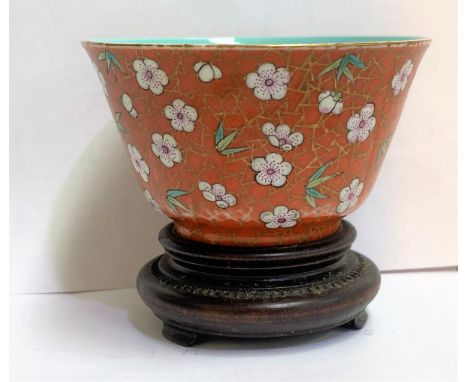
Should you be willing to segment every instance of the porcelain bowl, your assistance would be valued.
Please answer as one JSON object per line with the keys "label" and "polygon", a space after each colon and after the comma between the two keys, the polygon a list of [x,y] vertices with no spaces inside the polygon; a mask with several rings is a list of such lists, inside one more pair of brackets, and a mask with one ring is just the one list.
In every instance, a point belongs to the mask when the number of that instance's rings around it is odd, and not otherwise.
{"label": "porcelain bowl", "polygon": [[172,219],[177,233],[186,239],[227,246],[279,246],[315,241],[331,235],[340,228],[342,218],[360,206],[371,191],[395,130],[404,102],[418,66],[430,40],[416,37],[302,38],[242,38],[131,40],[97,40],[82,43],[95,67],[116,124],[144,195],[152,207]]}

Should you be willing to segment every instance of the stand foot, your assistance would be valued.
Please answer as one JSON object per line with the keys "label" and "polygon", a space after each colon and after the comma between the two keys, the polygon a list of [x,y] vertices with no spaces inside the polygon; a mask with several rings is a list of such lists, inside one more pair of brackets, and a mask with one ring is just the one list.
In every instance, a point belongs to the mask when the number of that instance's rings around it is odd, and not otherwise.
{"label": "stand foot", "polygon": [[166,323],[164,323],[162,331],[163,336],[170,341],[182,346],[189,347],[194,345],[200,343],[200,335],[196,333],[182,329],[176,327]]}
{"label": "stand foot", "polygon": [[178,236],[172,229],[172,225],[167,226],[160,232],[160,241],[166,251],[164,255],[151,261],[143,267],[138,276],[137,285],[141,298],[164,323],[163,334],[167,339],[184,346],[192,346],[211,336],[250,338],[284,337],[321,331],[344,325],[356,329],[363,328],[367,317],[365,308],[377,293],[380,283],[380,274],[375,264],[366,257],[349,249],[356,236],[355,227],[344,221],[341,230],[332,236],[320,241],[292,246],[252,248],[214,246],[190,241]]}
{"label": "stand foot", "polygon": [[353,329],[358,330],[362,329],[367,321],[368,316],[366,311],[363,311],[360,313],[345,325]]}

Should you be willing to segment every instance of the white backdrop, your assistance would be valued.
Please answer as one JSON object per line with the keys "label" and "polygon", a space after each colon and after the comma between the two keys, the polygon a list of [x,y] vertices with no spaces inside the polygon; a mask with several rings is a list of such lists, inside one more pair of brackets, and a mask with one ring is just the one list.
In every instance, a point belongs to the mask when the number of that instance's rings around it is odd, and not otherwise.
{"label": "white backdrop", "polygon": [[95,37],[147,37],[261,35],[420,35],[433,38],[433,44],[427,52],[412,87],[396,134],[373,192],[364,205],[349,218],[359,230],[355,248],[367,254],[384,270],[448,266],[456,264],[456,38],[456,0],[326,0],[322,1],[228,0],[127,1],[121,0],[16,0],[11,2],[11,125],[10,130],[11,276],[13,293],[55,292],[133,287],[138,268],[161,251],[156,232],[169,221],[149,208],[137,185],[92,66],[79,41]]}

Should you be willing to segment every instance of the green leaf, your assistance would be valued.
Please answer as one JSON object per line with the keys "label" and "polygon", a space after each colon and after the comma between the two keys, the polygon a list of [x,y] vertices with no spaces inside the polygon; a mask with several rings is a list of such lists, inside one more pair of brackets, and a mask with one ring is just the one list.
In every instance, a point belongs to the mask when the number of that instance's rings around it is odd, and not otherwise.
{"label": "green leaf", "polygon": [[312,180],[319,178],[333,162],[335,160],[332,160],[324,164],[313,174],[309,180],[311,181]]}
{"label": "green leaf", "polygon": [[318,76],[320,77],[321,76],[326,73],[335,69],[340,65],[341,59],[339,59],[334,62],[321,71]]}
{"label": "green leaf", "polygon": [[378,152],[377,159],[379,162],[385,156],[392,139],[393,133],[391,133],[382,143],[380,147]]}
{"label": "green leaf", "polygon": [[347,78],[353,82],[354,82],[354,78],[350,70],[348,69],[350,68],[345,68],[344,70],[344,74],[345,74]]}
{"label": "green leaf", "polygon": [[116,112],[115,115],[114,119],[115,119],[116,126],[119,130],[121,132],[127,134],[128,132],[126,128],[124,127],[120,121],[121,112]]}
{"label": "green leaf", "polygon": [[221,152],[223,151],[229,146],[239,133],[239,129],[236,129],[228,135],[222,139],[221,140],[217,145],[217,150]]}
{"label": "green leaf", "polygon": [[105,60],[105,56],[106,58],[105,52],[101,52],[100,54],[99,52],[98,59],[100,61],[101,61]]}
{"label": "green leaf", "polygon": [[348,54],[347,56],[344,56],[341,60],[337,74],[337,80],[339,80],[343,73],[345,69],[346,69],[350,59],[349,58]]}
{"label": "green leaf", "polygon": [[384,154],[387,152],[388,147],[388,143],[386,142],[384,142],[381,147],[381,151],[383,155]]}
{"label": "green leaf", "polygon": [[307,183],[306,188],[313,188],[335,177],[337,175],[329,175],[331,176],[327,176],[319,178],[318,178],[311,180]]}
{"label": "green leaf", "polygon": [[189,213],[191,213],[191,212],[186,206],[176,199],[177,197],[188,194],[185,191],[177,189],[171,189],[166,192],[166,200],[169,205],[175,212],[179,213],[179,212],[177,208],[179,208]]}
{"label": "green leaf", "polygon": [[308,182],[306,186],[306,200],[313,208],[317,208],[315,199],[324,199],[329,197],[321,193],[314,188],[315,187],[335,177],[337,174],[330,175],[326,176],[321,176],[334,161],[335,160],[331,160],[324,164],[310,177]]}
{"label": "green leaf", "polygon": [[365,64],[356,56],[352,54],[350,55],[349,56],[350,62],[357,67],[363,69],[361,68],[365,68]]}
{"label": "green leaf", "polygon": [[317,206],[314,198],[308,195],[307,195],[305,199],[306,199],[306,200],[313,208],[317,208]]}
{"label": "green leaf", "polygon": [[188,193],[182,190],[176,189],[170,189],[172,190],[168,190],[166,194],[169,197],[171,197],[175,198],[179,196],[185,195]]}
{"label": "green leaf", "polygon": [[123,70],[123,69],[117,57],[112,53],[108,51],[105,51],[105,60],[106,58],[108,73],[114,63],[122,72]]}
{"label": "green leaf", "polygon": [[384,141],[380,147],[377,157],[377,160],[379,161],[385,156],[387,149],[387,145]]}
{"label": "green leaf", "polygon": [[119,122],[117,120],[116,125],[116,126],[120,132],[127,134],[128,133],[127,129],[123,127],[123,125]]}
{"label": "green leaf", "polygon": [[238,148],[229,148],[222,151],[221,150],[221,154],[226,155],[230,155],[247,150],[249,148],[247,147],[242,147]]}
{"label": "green leaf", "polygon": [[186,212],[191,213],[191,211],[184,205],[179,201],[173,197],[169,196],[167,196],[166,199],[169,205],[174,208],[177,207],[185,211]]}
{"label": "green leaf", "polygon": [[106,51],[106,55],[107,71],[109,72],[111,68],[112,64],[112,60],[108,54],[109,52]]}
{"label": "green leaf", "polygon": [[327,196],[312,188],[308,188],[307,191],[307,195],[314,198],[323,199],[328,198]]}
{"label": "green leaf", "polygon": [[316,201],[315,199],[322,199],[329,198],[316,190],[314,189],[307,189],[306,201],[314,208],[317,208]]}
{"label": "green leaf", "polygon": [[217,130],[215,136],[215,145],[219,145],[218,144],[224,136],[224,125],[223,121],[219,121],[221,122],[218,124]]}
{"label": "green leaf", "polygon": [[123,70],[123,68],[116,56],[112,56],[114,57],[113,60],[113,61],[122,72]]}
{"label": "green leaf", "polygon": [[169,200],[166,199],[168,204],[171,208],[172,210],[176,212],[176,213],[180,215],[179,211],[177,210],[176,206],[170,203]]}

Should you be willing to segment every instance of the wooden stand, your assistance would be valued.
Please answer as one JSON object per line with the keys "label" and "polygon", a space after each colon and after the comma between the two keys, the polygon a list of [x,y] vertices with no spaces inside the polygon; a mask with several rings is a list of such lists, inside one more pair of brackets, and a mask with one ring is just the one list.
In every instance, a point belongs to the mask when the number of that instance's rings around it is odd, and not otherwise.
{"label": "wooden stand", "polygon": [[163,336],[180,345],[189,346],[212,336],[259,338],[289,336],[320,331],[343,325],[359,329],[363,327],[367,317],[365,308],[377,293],[380,283],[380,274],[374,263],[364,256],[350,249],[357,232],[350,223],[343,221],[342,228],[334,235],[323,240],[300,245],[276,247],[223,247],[189,241],[175,234],[172,223],[161,230],[159,239],[167,253],[145,264],[138,276],[137,285],[141,298],[164,323]]}

